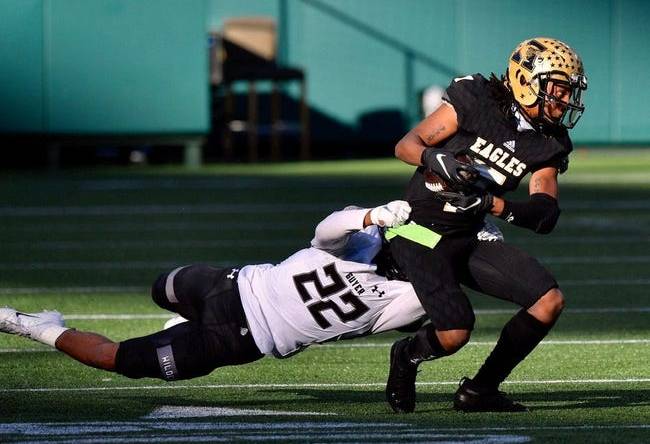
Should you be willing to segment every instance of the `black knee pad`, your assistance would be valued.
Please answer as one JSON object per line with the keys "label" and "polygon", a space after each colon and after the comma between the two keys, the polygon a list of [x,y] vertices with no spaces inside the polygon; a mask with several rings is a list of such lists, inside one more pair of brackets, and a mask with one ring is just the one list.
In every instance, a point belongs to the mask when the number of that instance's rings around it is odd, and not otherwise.
{"label": "black knee pad", "polygon": [[205,300],[206,295],[219,290],[220,286],[224,286],[222,277],[231,270],[218,268],[202,264],[196,264],[177,268],[167,273],[163,273],[157,278],[152,287],[152,298],[156,304],[163,308],[174,311],[178,305],[190,306],[200,304]]}
{"label": "black knee pad", "polygon": [[218,356],[212,356],[206,344],[205,332],[200,326],[191,322],[186,322],[148,336],[127,340],[120,343],[116,357],[116,372],[127,377],[136,379],[146,377],[162,379],[167,381],[188,379],[208,374],[219,366]]}
{"label": "black knee pad", "polygon": [[165,309],[170,310],[171,304],[167,296],[166,291],[166,284],[169,273],[163,273],[155,280],[152,286],[151,291],[151,296],[153,301],[160,307]]}

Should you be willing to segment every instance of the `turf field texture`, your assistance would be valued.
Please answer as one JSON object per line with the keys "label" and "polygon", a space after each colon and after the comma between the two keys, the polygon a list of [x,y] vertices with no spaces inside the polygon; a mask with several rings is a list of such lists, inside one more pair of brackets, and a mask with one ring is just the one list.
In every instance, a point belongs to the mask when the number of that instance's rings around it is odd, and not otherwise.
{"label": "turf field texture", "polygon": [[[503,388],[532,409],[526,414],[462,414],[451,410],[452,395],[461,376],[472,376],[491,349],[503,325],[516,310],[512,305],[472,293],[478,321],[471,342],[454,356],[422,365],[418,380],[418,403],[414,415],[393,415],[383,398],[390,344],[400,335],[390,334],[314,347],[285,361],[268,358],[247,366],[218,369],[206,378],[168,383],[156,380],[133,380],[89,368],[23,338],[0,334],[0,442],[201,442],[205,441],[346,442],[450,442],[469,443],[572,442],[650,442],[650,150],[579,150],[572,155],[570,172],[560,177],[562,217],[554,233],[544,236],[502,224],[507,240],[534,254],[555,273],[567,297],[567,309],[550,335],[512,374]],[[413,168],[392,159],[379,160],[250,165],[214,165],[191,172],[180,168],[158,167],[27,173],[5,172],[0,177],[0,303],[26,310],[59,309],[74,328],[97,331],[117,341],[159,330],[169,315],[149,301],[148,287],[159,273],[194,261],[225,265],[279,261],[293,251],[308,245],[316,223],[333,210],[352,203],[369,207],[400,197]]]}

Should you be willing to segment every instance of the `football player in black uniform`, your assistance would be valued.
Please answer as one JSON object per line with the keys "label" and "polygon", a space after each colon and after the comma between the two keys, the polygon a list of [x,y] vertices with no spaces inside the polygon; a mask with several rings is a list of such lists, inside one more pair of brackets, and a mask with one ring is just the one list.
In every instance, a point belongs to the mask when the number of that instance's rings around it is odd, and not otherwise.
{"label": "football player in black uniform", "polygon": [[[475,319],[471,305],[460,284],[492,296],[513,302],[523,307],[504,327],[494,349],[473,379],[463,378],[454,398],[454,408],[463,411],[524,411],[526,407],[509,399],[498,389],[500,384],[549,332],[563,310],[564,298],[554,277],[531,256],[505,242],[487,243],[477,241],[476,233],[487,213],[501,218],[512,224],[545,234],[553,229],[559,216],[557,175],[566,170],[572,146],[567,130],[575,125],[584,110],[580,94],[588,87],[581,59],[573,49],[557,39],[541,37],[523,41],[511,54],[506,75],[499,79],[493,74],[488,80],[479,74],[454,79],[446,91],[443,104],[402,138],[396,146],[396,157],[418,167],[407,188],[406,198],[412,207],[410,233],[391,239],[391,250],[396,261],[413,285],[432,323],[419,330],[415,336],[397,341],[391,349],[390,370],[386,391],[387,400],[395,412],[412,412],[415,407],[415,380],[420,362],[452,354],[468,342]],[[501,196],[515,188],[527,173],[531,173],[528,201],[510,201]],[[421,238],[437,239],[435,246]]]}

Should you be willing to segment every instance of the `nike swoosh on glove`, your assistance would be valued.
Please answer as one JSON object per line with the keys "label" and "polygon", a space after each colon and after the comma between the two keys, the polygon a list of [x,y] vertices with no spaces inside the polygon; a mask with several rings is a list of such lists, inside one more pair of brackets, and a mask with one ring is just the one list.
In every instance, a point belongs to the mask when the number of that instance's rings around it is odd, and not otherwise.
{"label": "nike swoosh on glove", "polygon": [[447,150],[436,148],[427,148],[422,152],[421,159],[421,163],[426,167],[451,185],[463,187],[469,186],[475,183],[479,177],[479,171],[471,165],[459,161],[455,158],[455,154]]}
{"label": "nike swoosh on glove", "polygon": [[375,208],[370,211],[370,218],[372,223],[381,227],[395,227],[403,224],[409,217],[411,210],[411,208],[407,201],[396,200]]}

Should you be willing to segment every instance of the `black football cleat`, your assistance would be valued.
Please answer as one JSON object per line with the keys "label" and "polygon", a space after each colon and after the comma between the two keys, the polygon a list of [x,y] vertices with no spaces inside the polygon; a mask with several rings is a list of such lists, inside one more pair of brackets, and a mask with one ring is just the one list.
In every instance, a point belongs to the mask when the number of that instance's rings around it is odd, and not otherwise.
{"label": "black football cleat", "polygon": [[415,382],[417,374],[417,365],[413,364],[406,359],[404,351],[411,338],[405,338],[395,342],[391,348],[390,357],[390,365],[389,374],[386,387],[386,399],[395,413],[410,413],[414,411],[416,397]]}
{"label": "black football cleat", "polygon": [[473,412],[524,412],[528,411],[527,407],[508,398],[505,393],[497,390],[483,390],[475,385],[471,379],[465,377],[460,380],[459,387],[455,394],[454,399],[453,406],[455,410],[468,413]]}

